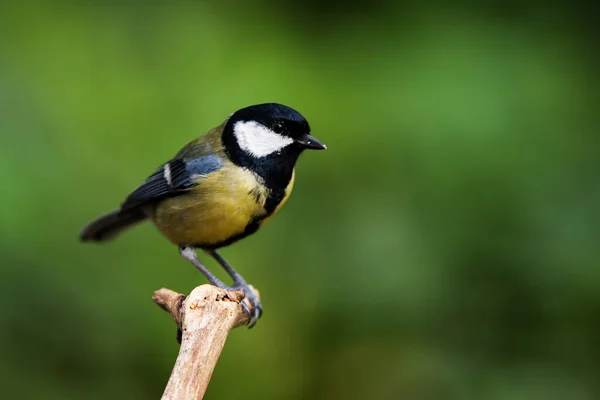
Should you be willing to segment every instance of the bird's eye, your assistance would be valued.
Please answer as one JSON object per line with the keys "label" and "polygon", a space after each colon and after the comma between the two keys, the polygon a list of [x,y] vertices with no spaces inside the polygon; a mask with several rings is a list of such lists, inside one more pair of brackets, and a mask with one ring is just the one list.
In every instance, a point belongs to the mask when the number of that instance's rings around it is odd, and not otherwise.
{"label": "bird's eye", "polygon": [[285,130],[285,128],[282,122],[275,122],[272,129],[273,129],[273,131],[280,134],[284,132]]}

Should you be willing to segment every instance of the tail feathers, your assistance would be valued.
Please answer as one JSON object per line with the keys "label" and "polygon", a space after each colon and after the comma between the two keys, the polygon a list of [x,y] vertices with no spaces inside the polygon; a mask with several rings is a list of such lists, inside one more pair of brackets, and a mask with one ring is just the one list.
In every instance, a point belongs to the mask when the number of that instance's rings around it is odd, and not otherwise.
{"label": "tail feathers", "polygon": [[118,235],[118,234],[134,225],[143,221],[147,218],[145,214],[138,209],[124,211],[118,210],[99,218],[88,225],[84,229],[80,234],[80,239],[85,242],[89,241],[100,242],[112,239]]}

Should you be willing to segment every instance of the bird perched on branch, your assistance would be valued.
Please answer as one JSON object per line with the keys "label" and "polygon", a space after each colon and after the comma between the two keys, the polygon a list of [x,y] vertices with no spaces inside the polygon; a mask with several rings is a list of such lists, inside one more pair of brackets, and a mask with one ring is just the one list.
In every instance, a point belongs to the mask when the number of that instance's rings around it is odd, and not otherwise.
{"label": "bird perched on branch", "polygon": [[[241,275],[234,270],[217,251],[255,232],[279,211],[290,195],[294,181],[294,168],[299,155],[306,149],[320,150],[327,147],[310,135],[309,123],[298,111],[280,104],[266,103],[239,109],[220,125],[187,145],[177,153],[175,157],[160,167],[126,198],[119,209],[90,223],[80,234],[81,241],[102,242],[113,238],[126,229],[149,219],[166,238],[178,246],[183,258],[193,263],[206,277],[211,284],[227,290],[243,290],[252,307],[250,311],[242,301],[242,307],[250,316],[250,328],[254,325],[262,313],[262,306]],[[216,260],[233,279],[233,286],[227,286],[210,272],[198,259],[195,248],[201,249]]]}

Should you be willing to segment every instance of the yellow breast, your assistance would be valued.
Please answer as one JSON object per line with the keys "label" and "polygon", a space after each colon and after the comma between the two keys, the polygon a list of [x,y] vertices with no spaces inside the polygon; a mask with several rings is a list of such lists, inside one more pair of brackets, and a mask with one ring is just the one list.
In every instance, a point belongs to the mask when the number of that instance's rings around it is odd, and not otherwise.
{"label": "yellow breast", "polygon": [[[175,244],[180,245],[195,245],[199,247],[208,247],[227,242],[234,238],[242,237],[249,223],[266,217],[267,213],[263,207],[268,196],[269,192],[261,183],[259,177],[248,170],[229,164],[218,171],[197,179],[197,186],[188,192],[176,197],[165,199],[156,206],[153,213],[153,221],[162,234]],[[293,183],[293,176],[287,189],[285,197],[276,209],[273,215],[278,211],[289,196]],[[258,223],[262,225],[264,219]]]}

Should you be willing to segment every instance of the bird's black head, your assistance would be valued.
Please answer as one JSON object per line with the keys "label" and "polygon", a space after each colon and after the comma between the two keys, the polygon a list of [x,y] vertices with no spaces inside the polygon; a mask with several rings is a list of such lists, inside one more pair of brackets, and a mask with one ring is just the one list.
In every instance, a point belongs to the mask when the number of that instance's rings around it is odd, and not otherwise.
{"label": "bird's black head", "polygon": [[224,138],[226,147],[238,145],[240,149],[250,156],[257,158],[265,157],[282,152],[284,148],[291,147],[299,152],[305,149],[325,149],[324,145],[310,135],[310,128],[306,119],[297,111],[289,107],[275,103],[265,103],[244,108],[237,111],[230,116],[225,127]]}
{"label": "bird's black head", "polygon": [[267,183],[274,176],[283,175],[291,177],[292,170],[298,157],[303,150],[310,149],[326,149],[325,145],[310,135],[310,128],[306,119],[297,111],[289,107],[275,103],[266,103],[243,108],[233,113],[226,122],[223,133],[223,144],[231,160],[238,165],[253,170],[264,178]]}

